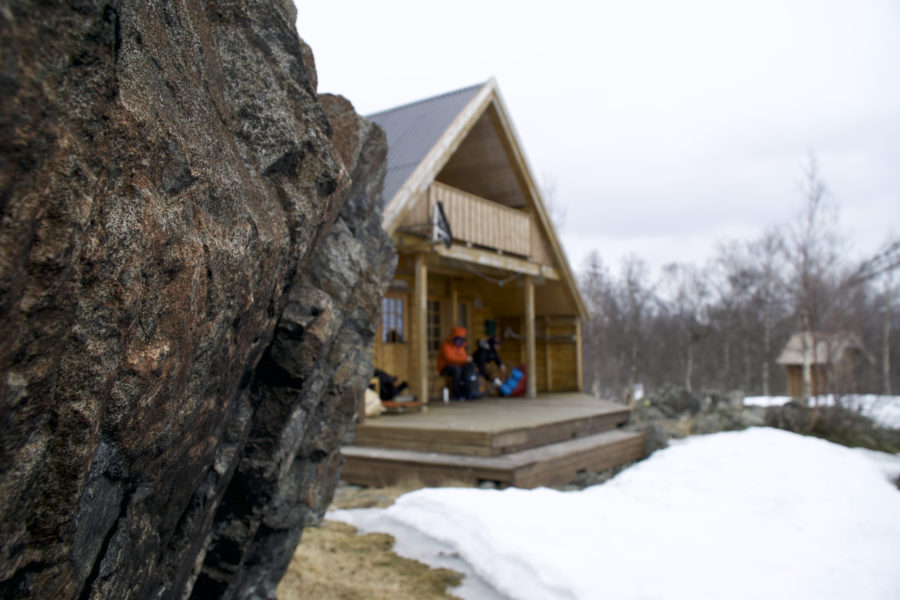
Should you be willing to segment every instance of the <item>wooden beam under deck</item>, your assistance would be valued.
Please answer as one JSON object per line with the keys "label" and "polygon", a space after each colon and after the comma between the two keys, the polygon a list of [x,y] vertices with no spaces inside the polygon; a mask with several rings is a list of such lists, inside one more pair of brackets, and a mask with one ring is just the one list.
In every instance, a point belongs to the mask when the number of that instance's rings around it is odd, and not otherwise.
{"label": "wooden beam under deck", "polygon": [[529,260],[478,248],[471,248],[455,242],[449,249],[442,245],[428,242],[414,242],[410,243],[397,244],[397,251],[401,254],[414,254],[424,252],[429,252],[441,257],[462,262],[509,272],[543,278],[552,281],[560,280],[559,272],[555,267],[534,262]]}

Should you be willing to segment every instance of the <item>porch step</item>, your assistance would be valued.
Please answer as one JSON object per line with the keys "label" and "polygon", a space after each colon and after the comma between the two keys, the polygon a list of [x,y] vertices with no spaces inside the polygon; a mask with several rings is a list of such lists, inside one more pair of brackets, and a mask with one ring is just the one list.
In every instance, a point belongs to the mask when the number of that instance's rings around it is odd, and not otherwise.
{"label": "porch step", "polygon": [[346,446],[341,450],[346,460],[340,477],[351,484],[371,486],[393,485],[405,479],[416,478],[426,485],[438,485],[455,482],[475,485],[482,481],[493,481],[505,486],[528,488],[550,485],[563,485],[574,480],[580,470],[600,471],[643,458],[643,433],[612,430],[498,456],[469,456],[398,449],[357,446]]}
{"label": "porch step", "polygon": [[425,412],[412,415],[374,419],[359,426],[356,431],[356,444],[360,446],[489,457],[503,455],[611,430],[628,420],[631,411],[626,406],[602,401],[582,395],[571,394],[527,400],[487,400],[469,403],[432,406]]}

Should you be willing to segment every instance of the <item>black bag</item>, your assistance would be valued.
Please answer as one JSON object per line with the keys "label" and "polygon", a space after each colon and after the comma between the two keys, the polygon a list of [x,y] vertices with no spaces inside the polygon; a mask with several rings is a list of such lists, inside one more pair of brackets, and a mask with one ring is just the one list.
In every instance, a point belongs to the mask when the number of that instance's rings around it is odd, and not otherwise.
{"label": "black bag", "polygon": [[467,362],[462,368],[462,395],[467,399],[474,399],[483,397],[480,390],[480,379],[476,365],[472,362]]}
{"label": "black bag", "polygon": [[407,382],[403,382],[398,385],[395,385],[398,378],[376,368],[373,375],[379,379],[379,396],[382,401],[388,401],[392,400],[401,392],[408,387]]}

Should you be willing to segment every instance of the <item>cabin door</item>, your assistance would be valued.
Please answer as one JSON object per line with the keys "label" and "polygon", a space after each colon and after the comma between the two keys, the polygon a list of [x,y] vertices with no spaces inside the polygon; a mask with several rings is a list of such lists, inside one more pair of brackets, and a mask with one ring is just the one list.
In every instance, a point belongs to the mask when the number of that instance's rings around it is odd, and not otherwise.
{"label": "cabin door", "polygon": [[404,292],[388,292],[382,302],[382,316],[374,353],[374,367],[398,377],[399,381],[409,381],[411,374],[409,368],[409,314],[407,309],[409,305],[408,294]]}

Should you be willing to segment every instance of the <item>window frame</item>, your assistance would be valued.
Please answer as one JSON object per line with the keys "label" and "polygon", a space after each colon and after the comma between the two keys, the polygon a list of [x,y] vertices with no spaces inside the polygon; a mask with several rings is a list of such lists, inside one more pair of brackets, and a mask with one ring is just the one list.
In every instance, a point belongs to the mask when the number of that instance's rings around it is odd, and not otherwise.
{"label": "window frame", "polygon": [[407,343],[406,312],[406,300],[405,295],[388,293],[382,299],[381,329],[380,336],[381,342],[385,344],[403,344]]}
{"label": "window frame", "polygon": [[443,329],[442,312],[443,304],[440,298],[428,298],[426,304],[426,346],[429,352],[437,352],[440,348],[444,338]]}

